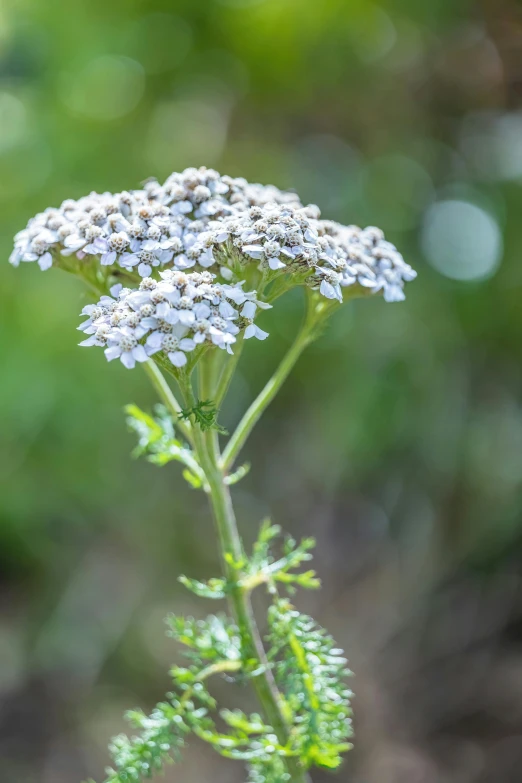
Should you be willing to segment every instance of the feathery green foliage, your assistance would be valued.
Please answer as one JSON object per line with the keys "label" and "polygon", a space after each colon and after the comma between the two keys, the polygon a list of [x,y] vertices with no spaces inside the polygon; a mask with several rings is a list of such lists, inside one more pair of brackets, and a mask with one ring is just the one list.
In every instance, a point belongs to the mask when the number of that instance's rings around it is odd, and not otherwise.
{"label": "feathery green foliage", "polygon": [[183,472],[183,476],[192,487],[197,488],[203,487],[205,480],[204,474],[198,462],[190,448],[177,439],[172,419],[164,406],[158,404],[155,408],[156,416],[154,417],[146,413],[137,406],[133,404],[125,407],[128,427],[138,435],[138,444],[132,453],[134,457],[145,456],[151,462],[157,465],[162,466],[172,461],[182,462],[187,467]]}
{"label": "feathery green foliage", "polygon": [[212,745],[215,750],[225,757],[237,760],[252,761],[260,763],[269,764],[274,756],[282,757],[287,754],[287,750],[280,745],[272,727],[265,724],[258,714],[247,715],[240,710],[229,711],[225,709],[220,711],[220,717],[231,730],[227,733],[220,733],[215,729],[196,727],[195,732],[200,738]]}
{"label": "feathery green foliage", "polygon": [[[292,780],[285,761],[291,757],[299,759],[304,769],[313,766],[335,768],[340,764],[342,753],[351,747],[347,740],[351,735],[349,692],[344,681],[349,672],[342,651],[335,647],[333,639],[309,617],[301,614],[286,600],[277,596],[277,582],[293,591],[296,586],[315,587],[318,583],[313,571],[292,573],[311,557],[312,538],[298,544],[292,539],[286,539],[281,557],[277,558],[271,553],[271,545],[280,533],[279,527],[264,521],[250,557],[233,563],[245,592],[264,583],[275,598],[269,612],[269,665],[273,670],[290,726],[288,741],[283,745],[273,729],[259,714],[248,715],[239,710],[218,710],[205,682],[214,675],[224,675],[242,682],[258,675],[259,669],[252,671],[252,660],[244,660],[239,628],[225,614],[211,615],[204,620],[168,615],[167,634],[182,645],[187,666],[174,665],[171,669],[174,690],[147,715],[139,710],[128,711],[127,718],[138,732],[131,737],[120,735],[113,739],[110,749],[113,764],[104,783],[138,783],[151,777],[167,763],[179,759],[187,735],[192,734],[207,743],[223,757],[245,761],[248,771],[248,783],[282,783]],[[182,582],[197,595],[213,598],[225,598],[231,588],[225,579],[215,579],[205,583],[183,577]],[[139,426],[146,426],[147,448],[150,441],[149,431],[154,429],[146,417]],[[215,713],[227,727],[223,732],[216,727]]]}
{"label": "feathery green foliage", "polygon": [[115,767],[107,770],[108,776],[105,783],[134,783],[152,777],[154,773],[162,769],[163,765],[180,756],[180,751],[184,744],[184,736],[191,730],[183,718],[183,711],[177,704],[162,702],[148,715],[139,710],[129,711],[125,716],[140,733],[130,738],[123,734],[114,737],[108,748]]}
{"label": "feathery green foliage", "polygon": [[335,769],[341,762],[341,754],[350,749],[352,745],[347,741],[352,734],[350,700],[352,694],[343,680],[352,673],[346,667],[347,662],[342,650],[337,648],[332,637],[311,618],[298,612],[287,599],[277,599],[269,611],[270,641],[271,646],[269,657],[274,664],[276,680],[286,701],[287,707],[292,716],[294,743],[301,759],[308,767],[315,765]]}
{"label": "feathery green foliage", "polygon": [[184,653],[194,664],[201,668],[217,661],[241,661],[241,642],[238,628],[224,615],[211,615],[204,620],[196,620],[192,618],[184,618],[172,614],[167,617],[168,635],[188,648]]}
{"label": "feathery green foliage", "polygon": [[168,616],[169,634],[188,647],[186,654],[192,662],[188,668],[174,666],[171,671],[175,691],[167,695],[167,700],[157,705],[148,716],[140,710],[129,711],[125,716],[139,732],[131,737],[122,734],[113,739],[109,748],[114,767],[107,770],[108,776],[105,783],[135,783],[149,778],[165,764],[179,759],[186,734],[193,732],[215,744],[217,732],[208,712],[216,708],[214,700],[206,688],[205,681],[214,674],[233,673],[241,668],[239,641],[236,627],[224,617],[211,616],[204,621]]}
{"label": "feathery green foliage", "polygon": [[275,754],[268,758],[252,760],[247,763],[248,777],[247,783],[285,783],[291,779],[281,756]]}
{"label": "feathery green foliage", "polygon": [[[272,554],[270,545],[281,534],[281,528],[277,525],[273,525],[266,519],[262,524],[250,558],[245,557],[237,561],[229,557],[227,559],[229,563],[238,573],[240,586],[248,592],[265,583],[270,591],[274,591],[276,583],[281,584],[292,594],[297,586],[310,590],[321,586],[314,570],[294,573],[300,566],[312,558],[310,551],[315,545],[314,538],[305,538],[298,544],[290,535],[284,539],[281,556],[277,557]],[[212,578],[205,582],[189,578],[183,575],[178,580],[187,588],[200,597],[215,599],[224,599],[232,588],[232,584],[224,578]]]}
{"label": "feathery green foliage", "polygon": [[309,570],[304,572],[292,573],[304,563],[312,559],[311,549],[315,546],[315,539],[311,537],[302,539],[299,544],[290,536],[286,536],[283,542],[281,557],[277,558],[271,553],[271,546],[276,538],[281,534],[281,526],[272,524],[267,518],[262,524],[250,558],[246,563],[234,563],[236,568],[242,569],[243,573],[242,584],[247,589],[252,589],[260,584],[267,584],[272,591],[277,582],[282,583],[289,592],[295,592],[295,588],[315,589],[321,586],[314,570]]}
{"label": "feathery green foliage", "polygon": [[261,770],[283,770],[283,776],[278,779],[284,781],[284,765],[281,759],[291,751],[280,745],[272,727],[266,724],[258,714],[247,715],[239,710],[222,710],[218,713],[230,732],[220,732],[210,714],[216,709],[215,701],[207,689],[205,682],[211,675],[224,674],[231,676],[240,671],[242,664],[238,629],[224,616],[211,616],[202,621],[170,615],[167,619],[168,634],[188,648],[184,653],[190,660],[189,668],[174,666],[171,670],[175,691],[166,695],[168,700],[157,705],[148,716],[140,710],[129,711],[125,716],[139,732],[131,737],[123,734],[116,736],[110,744],[109,749],[114,766],[107,769],[106,783],[138,783],[151,777],[166,764],[179,759],[187,734],[192,733],[209,744],[224,757],[247,761],[259,775]]}
{"label": "feathery green foliage", "polygon": [[213,429],[222,434],[227,435],[227,431],[218,424],[217,418],[219,411],[211,400],[198,400],[195,405],[180,411],[179,416],[180,419],[191,421],[199,426],[203,432]]}

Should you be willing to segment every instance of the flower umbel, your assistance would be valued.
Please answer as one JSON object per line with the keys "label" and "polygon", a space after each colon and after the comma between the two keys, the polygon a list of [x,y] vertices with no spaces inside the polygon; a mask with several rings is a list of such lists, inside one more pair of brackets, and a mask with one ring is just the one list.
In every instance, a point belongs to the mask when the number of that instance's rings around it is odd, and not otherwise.
{"label": "flower umbel", "polygon": [[[257,421],[274,398],[306,346],[319,337],[327,320],[348,298],[381,294],[387,303],[404,300],[404,286],[417,275],[377,227],[344,226],[322,218],[316,205],[305,206],[296,194],[226,176],[205,167],[171,174],[163,184],[150,179],[139,190],[87,195],[36,215],[16,237],[10,263],[36,262],[43,271],[55,266],[80,277],[96,293],[98,301],[83,308],[82,345],[102,347],[109,362],[117,358],[127,368],[143,365],[162,403],[151,416],[134,405],[127,406],[128,424],[139,438],[135,453],[162,467],[178,461],[190,486],[207,494],[213,514],[224,574],[205,582],[181,576],[180,581],[200,598],[228,601],[231,616],[212,615],[204,621],[170,617],[170,634],[187,648],[187,667],[172,667],[173,690],[148,716],[137,709],[128,714],[136,733],[115,737],[109,748],[113,766],[107,769],[106,783],[138,783],[151,777],[171,759],[177,760],[189,734],[196,735],[221,755],[246,762],[250,783],[310,783],[309,770],[315,767],[336,768],[351,745],[351,693],[344,683],[349,672],[342,651],[317,623],[294,608],[283,594],[321,586],[314,570],[301,570],[315,541],[287,539],[278,555],[272,553],[279,526],[264,523],[250,557],[246,555],[237,526],[229,487],[247,475],[249,465],[233,466]],[[288,290],[302,286],[306,306],[301,328],[279,366],[239,421],[222,451],[219,436],[229,435],[216,421],[246,339],[269,337],[255,320]],[[214,723],[217,706],[205,683],[215,675],[253,686],[263,715],[220,709],[223,732]],[[249,596],[258,587],[266,588],[271,605],[268,614],[269,637],[262,642]],[[180,401],[161,370],[176,381]]]}
{"label": "flower umbel", "polygon": [[89,317],[78,328],[90,336],[79,344],[83,346],[102,346],[109,361],[118,357],[127,368],[133,368],[136,361],[141,362],[156,354],[162,353],[174,367],[181,368],[187,364],[187,355],[200,346],[216,346],[229,352],[244,323],[248,332],[257,307],[255,292],[245,293],[240,284],[231,285],[214,283],[215,276],[207,271],[187,273],[171,270],[160,272],[160,281],[144,277],[136,291],[118,285],[111,287],[111,296],[102,296],[98,303],[84,307],[82,314]]}
{"label": "flower umbel", "polygon": [[263,207],[254,207],[238,215],[223,219],[210,233],[208,242],[215,248],[222,247],[225,257],[236,255],[243,266],[257,260],[269,279],[273,279],[279,274],[288,274],[310,286],[318,289],[325,298],[342,300],[342,289],[351,286],[366,288],[375,293],[383,289],[385,301],[396,301],[404,298],[403,283],[415,278],[416,274],[392,244],[384,240],[383,232],[373,226],[362,230],[355,226],[345,227],[333,222],[319,219],[319,209],[313,205],[306,207],[271,202]]}
{"label": "flower umbel", "polygon": [[386,302],[403,299],[404,283],[414,279],[416,274],[393,245],[385,240],[381,231],[373,227],[362,229],[321,219],[319,207],[312,205],[304,206],[295,193],[286,193],[273,186],[250,184],[245,179],[222,176],[212,169],[190,169],[170,175],[163,185],[151,179],[139,190],[88,195],[76,201],[68,199],[58,208],[49,208],[32,219],[15,237],[15,247],[10,258],[12,265],[36,261],[42,270],[58,265],[70,270],[73,256],[73,271],[80,271],[92,263],[104,268],[102,277],[121,274],[136,282],[166,268],[183,271],[210,269],[227,281],[239,281],[246,270],[257,270],[264,285],[281,275],[291,275],[293,285],[305,284],[316,287],[325,298],[342,300],[342,289],[352,286],[383,294]]}

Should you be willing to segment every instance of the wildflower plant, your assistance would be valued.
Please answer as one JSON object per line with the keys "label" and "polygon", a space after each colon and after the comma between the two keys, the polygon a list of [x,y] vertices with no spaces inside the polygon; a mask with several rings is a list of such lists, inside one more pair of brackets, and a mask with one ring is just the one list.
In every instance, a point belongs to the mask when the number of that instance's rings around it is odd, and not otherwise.
{"label": "wildflower plant", "polygon": [[[315,541],[286,538],[279,546],[280,528],[265,521],[251,553],[246,553],[237,527],[230,487],[245,476],[249,466],[236,464],[250,433],[306,347],[320,335],[329,317],[349,299],[380,294],[387,303],[404,300],[404,285],[416,274],[378,228],[346,226],[321,218],[316,205],[303,206],[297,195],[200,168],[172,174],[163,185],[150,179],[138,191],[92,194],[38,214],[16,236],[10,263],[36,262],[42,271],[55,266],[82,279],[93,293],[93,302],[82,309],[81,346],[102,348],[108,361],[119,360],[126,368],[143,367],[162,401],[153,415],[130,404],[126,410],[129,426],[137,435],[136,453],[159,465],[180,461],[188,485],[207,494],[212,509],[224,572],[204,583],[182,575],[181,582],[200,598],[221,602],[230,614],[212,613],[204,622],[176,616],[168,617],[168,634],[186,647],[186,665],[171,668],[172,689],[149,715],[134,709],[127,714],[133,732],[113,738],[110,747],[111,762],[105,783],[134,783],[153,777],[168,761],[177,760],[190,734],[211,745],[221,755],[245,762],[250,783],[306,782],[313,767],[335,769],[350,746],[352,730],[347,661],[329,634],[289,602],[298,588],[318,589],[320,580],[307,566]],[[219,424],[219,413],[246,339],[263,340],[269,336],[255,321],[261,311],[277,307],[282,294],[298,286],[304,289],[305,311],[302,324],[286,356],[230,435]],[[254,687],[261,712],[250,715],[217,707],[209,689],[210,679],[221,676]],[[270,599],[265,640],[261,637],[251,605],[251,592],[264,587]]]}

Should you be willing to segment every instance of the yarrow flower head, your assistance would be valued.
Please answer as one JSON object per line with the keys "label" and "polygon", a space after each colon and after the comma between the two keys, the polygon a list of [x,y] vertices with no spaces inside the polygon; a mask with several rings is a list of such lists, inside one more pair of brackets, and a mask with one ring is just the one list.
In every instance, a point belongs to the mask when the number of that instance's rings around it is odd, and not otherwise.
{"label": "yarrow flower head", "polygon": [[16,236],[10,263],[37,262],[43,271],[54,265],[83,277],[103,295],[97,304],[83,309],[88,319],[80,328],[89,336],[80,344],[103,346],[108,360],[118,358],[128,368],[157,354],[178,369],[188,364],[188,355],[201,346],[215,346],[230,353],[239,333],[262,340],[268,335],[254,321],[256,314],[283,292],[295,286],[306,286],[322,302],[340,303],[349,288],[350,297],[381,293],[387,302],[404,300],[404,284],[417,275],[378,228],[346,226],[321,218],[317,205],[303,206],[297,194],[223,175],[205,167],[171,174],[163,184],[150,179],[138,190],[115,193],[94,193],[76,200],[70,199],[37,215]]}
{"label": "yarrow flower head", "polygon": [[342,300],[342,288],[357,286],[368,289],[375,293],[383,289],[385,301],[397,301],[404,298],[403,289],[404,282],[414,279],[416,274],[393,245],[385,240],[382,231],[374,227],[363,229],[353,226],[345,227],[334,222],[319,219],[319,209],[313,205],[306,207],[271,202],[262,207],[254,207],[238,216],[227,217],[213,227],[209,237],[213,247],[221,245],[225,256],[236,253],[242,265],[251,263],[253,258],[269,274],[277,273],[292,274],[312,287],[316,287],[325,298]]}
{"label": "yarrow flower head", "polygon": [[75,255],[78,260],[87,261],[94,255],[102,266],[116,265],[129,272],[135,271],[142,277],[147,277],[154,268],[168,265],[182,270],[197,266],[207,268],[215,264],[211,248],[205,245],[205,233],[210,220],[218,220],[233,213],[240,213],[253,204],[263,204],[269,201],[300,203],[296,194],[285,193],[272,186],[252,185],[242,178],[221,177],[217,172],[206,168],[196,169],[190,168],[179,174],[172,174],[162,186],[154,180],[146,182],[142,189],[114,194],[108,193],[93,193],[78,200],[66,199],[58,209],[50,208],[29,221],[27,227],[16,235],[14,250],[9,260],[17,267],[21,261],[37,261],[43,270],[60,261],[60,257]]}
{"label": "yarrow flower head", "polygon": [[160,281],[144,277],[137,290],[123,288],[121,284],[111,287],[111,296],[102,296],[98,303],[84,307],[81,314],[89,317],[78,328],[89,336],[79,345],[104,347],[108,361],[119,358],[126,368],[133,368],[137,362],[144,362],[152,355],[162,353],[174,367],[181,368],[187,364],[187,356],[199,346],[210,345],[232,352],[231,347],[240,331],[244,328],[246,339],[253,336],[263,340],[268,334],[252,323],[258,307],[267,308],[267,304],[257,301],[255,292],[245,293],[239,284],[234,285],[214,283],[215,276],[208,272],[185,273],[177,270],[166,270],[160,273]]}
{"label": "yarrow flower head", "polygon": [[190,169],[170,175],[163,185],[154,180],[147,181],[141,189],[116,193],[91,194],[76,201],[68,199],[57,209],[49,209],[30,220],[26,228],[17,234],[10,262],[17,267],[21,262],[37,262],[43,271],[54,264],[66,268],[71,256],[79,265],[79,271],[92,264],[103,267],[106,275],[119,274],[136,283],[165,269],[196,270],[210,269],[224,280],[237,282],[246,270],[258,270],[265,285],[279,276],[290,276],[290,283],[317,288],[324,298],[342,300],[342,290],[350,287],[361,292],[383,293],[385,301],[397,301],[404,298],[404,283],[417,276],[393,245],[385,240],[381,231],[373,227],[362,229],[321,219],[319,208],[314,205],[303,206],[296,194],[282,191],[275,187],[248,183],[245,179],[222,176],[212,169]]}

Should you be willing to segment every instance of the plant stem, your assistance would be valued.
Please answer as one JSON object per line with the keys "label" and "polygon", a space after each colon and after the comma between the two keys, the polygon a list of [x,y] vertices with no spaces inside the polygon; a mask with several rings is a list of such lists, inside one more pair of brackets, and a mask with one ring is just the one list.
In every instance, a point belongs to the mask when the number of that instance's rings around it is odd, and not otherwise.
{"label": "plant stem", "polygon": [[[267,661],[265,652],[250,602],[250,594],[237,582],[241,574],[230,565],[229,558],[239,561],[244,553],[238,531],[229,489],[224,482],[224,476],[217,463],[217,440],[215,431],[204,433],[204,455],[200,454],[209,486],[209,497],[219,537],[224,570],[227,580],[232,585],[230,595],[234,615],[239,628],[243,646],[243,655],[245,659],[255,661],[255,666],[263,670],[253,678],[253,684],[262,707],[279,740],[281,745],[287,745],[289,737],[288,729],[283,713],[280,695]],[[309,780],[307,773],[301,768],[297,759],[289,757],[286,762],[292,780],[296,783],[304,783]]]}
{"label": "plant stem", "polygon": [[271,378],[247,410],[227,444],[220,462],[221,467],[225,473],[231,468],[252,430],[259,419],[279,390],[303,351],[312,340],[310,322],[306,319],[294,342]]}
{"label": "plant stem", "polygon": [[[244,554],[229,489],[225,482],[225,475],[219,464],[220,458],[217,433],[214,429],[203,433],[199,427],[193,427],[195,450],[207,480],[209,499],[218,534],[225,577],[230,585],[230,602],[232,611],[240,632],[243,659],[252,662],[253,668],[260,670],[252,680],[258,698],[268,721],[272,726],[281,745],[288,745],[289,731],[283,712],[281,698],[271,671],[252,609],[249,592],[241,586],[241,572],[232,566],[231,561],[241,561]],[[311,779],[301,766],[298,759],[290,756],[285,761],[293,783],[311,783]],[[209,387],[211,374],[204,359],[199,365],[200,385],[199,394],[206,399],[213,392]],[[183,379],[182,390],[186,404],[190,406],[194,405],[194,393],[189,379]]]}
{"label": "plant stem", "polygon": [[172,416],[174,425],[177,426],[189,443],[193,446],[193,436],[190,423],[179,418],[179,413],[181,412],[181,408],[171,389],[157,365],[153,360],[150,359],[142,365],[163,402],[168,409]]}
{"label": "plant stem", "polygon": [[213,395],[214,402],[218,407],[225,397],[242,351],[244,339],[243,332],[237,338],[234,347],[234,354],[230,357],[227,356],[224,367],[221,372],[215,393]]}

